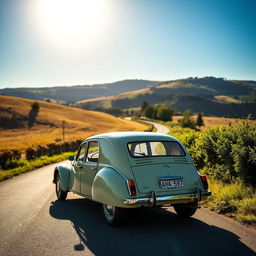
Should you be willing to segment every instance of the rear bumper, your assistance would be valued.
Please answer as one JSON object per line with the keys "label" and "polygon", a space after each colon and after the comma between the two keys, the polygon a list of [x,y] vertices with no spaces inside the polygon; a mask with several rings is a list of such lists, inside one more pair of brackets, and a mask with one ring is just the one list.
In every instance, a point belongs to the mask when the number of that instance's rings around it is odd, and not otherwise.
{"label": "rear bumper", "polygon": [[[133,206],[142,206],[163,205],[169,205],[187,203],[194,202],[198,202],[202,200],[211,195],[211,191],[201,191],[200,188],[197,192],[193,193],[164,196],[156,196],[156,197],[152,199],[152,196],[140,198],[128,198],[123,200],[123,203],[128,206],[128,205]],[[152,202],[153,199],[154,202]]]}

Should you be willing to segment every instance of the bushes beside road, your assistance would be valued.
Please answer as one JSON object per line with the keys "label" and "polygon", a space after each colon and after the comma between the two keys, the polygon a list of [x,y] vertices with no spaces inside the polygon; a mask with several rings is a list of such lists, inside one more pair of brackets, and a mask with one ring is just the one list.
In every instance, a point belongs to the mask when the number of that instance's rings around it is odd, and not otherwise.
{"label": "bushes beside road", "polygon": [[[82,141],[83,140],[74,140],[76,141],[64,142],[52,143],[45,145],[40,145],[35,147],[29,148],[25,151],[25,159],[27,160],[31,160],[44,156],[52,156],[61,154],[65,152],[73,152],[77,150]],[[12,168],[18,167],[21,162],[17,160],[21,159],[22,152],[18,150],[1,150],[0,153],[0,168],[3,170],[14,169]]]}
{"label": "bushes beside road", "polygon": [[185,146],[191,155],[196,166],[209,176],[213,177],[226,183],[228,183],[239,180],[245,184],[255,186],[256,184],[256,126],[245,121],[237,125],[214,127],[200,132],[187,128],[183,129],[177,126],[172,128],[170,134],[178,138]]}
{"label": "bushes beside road", "polygon": [[217,212],[233,216],[239,221],[247,223],[256,223],[256,194],[255,190],[256,182],[256,127],[254,123],[244,121],[237,125],[221,126],[212,128],[201,131],[202,132],[186,128],[182,128],[179,126],[170,126],[170,134],[180,140],[188,150],[195,164],[202,174],[206,174],[210,179],[210,188],[213,192],[213,196],[209,197],[208,202],[211,209]]}
{"label": "bushes beside road", "polygon": [[74,140],[76,141],[64,142],[56,143],[52,143],[45,145],[40,145],[36,147],[32,148],[28,148],[26,151],[26,158],[27,160],[31,160],[42,156],[51,156],[59,154],[66,152],[73,152],[77,150],[82,141],[83,140]]}
{"label": "bushes beside road", "polygon": [[26,172],[31,171],[35,169],[46,165],[49,164],[62,161],[67,160],[68,156],[73,154],[74,156],[74,152],[67,152],[59,155],[51,156],[43,156],[39,158],[33,160],[27,161],[29,160],[17,160],[13,161],[13,166],[17,166],[16,167],[11,169],[5,170],[0,170],[0,181],[7,179]]}
{"label": "bushes beside road", "polygon": [[17,150],[0,150],[0,181],[10,178],[17,175],[43,166],[52,163],[61,161],[66,160],[68,156],[77,150],[82,141],[83,140],[76,140],[69,142],[63,142],[53,143],[45,145],[40,145],[32,148],[28,148],[25,152],[25,157],[23,160],[21,157],[21,151]]}

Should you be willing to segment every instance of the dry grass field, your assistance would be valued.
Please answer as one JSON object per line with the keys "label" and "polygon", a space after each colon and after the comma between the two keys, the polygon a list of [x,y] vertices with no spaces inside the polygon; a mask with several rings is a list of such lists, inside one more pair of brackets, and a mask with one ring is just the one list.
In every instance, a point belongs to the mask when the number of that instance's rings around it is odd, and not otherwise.
{"label": "dry grass field", "polygon": [[[0,149],[18,149],[23,150],[31,146],[49,143],[62,140],[62,125],[65,120],[65,141],[68,141],[76,139],[83,139],[91,135],[100,133],[116,131],[141,131],[147,129],[147,126],[139,123],[126,120],[109,115],[104,113],[79,109],[41,101],[38,101],[40,108],[35,120],[34,125],[30,128],[28,128],[28,116],[31,109],[31,104],[35,102],[34,100],[5,96],[0,95],[0,116],[11,119],[14,124],[15,122],[15,117],[13,120],[13,112],[24,119],[19,123],[23,128],[3,129],[1,128],[0,133]],[[5,119],[1,118],[2,123]],[[1,123],[0,127],[4,126]]]}
{"label": "dry grass field", "polygon": [[[204,124],[205,125],[201,127],[201,129],[205,129],[210,128],[216,126],[226,126],[232,124],[238,124],[242,119],[235,118],[231,118],[215,117],[203,117]],[[178,120],[184,117],[182,116],[173,116],[173,121],[174,123],[178,123]],[[194,115],[193,118],[196,123],[197,115]],[[253,123],[254,121],[256,125],[256,123],[254,120]]]}
{"label": "dry grass field", "polygon": [[89,99],[84,100],[77,102],[78,104],[91,102],[104,101],[108,101],[115,100],[121,98],[127,98],[125,97],[131,98],[139,94],[144,94],[149,93],[151,92],[150,88],[144,88],[146,89],[142,89],[131,91],[125,92],[117,95],[102,97],[95,98]]}

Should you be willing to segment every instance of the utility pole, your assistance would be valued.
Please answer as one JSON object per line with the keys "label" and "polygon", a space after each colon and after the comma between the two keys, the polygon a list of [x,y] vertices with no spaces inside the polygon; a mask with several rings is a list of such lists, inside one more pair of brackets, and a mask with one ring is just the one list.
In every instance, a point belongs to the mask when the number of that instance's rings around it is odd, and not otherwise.
{"label": "utility pole", "polygon": [[62,123],[63,133],[63,142],[65,139],[65,123],[64,119]]}

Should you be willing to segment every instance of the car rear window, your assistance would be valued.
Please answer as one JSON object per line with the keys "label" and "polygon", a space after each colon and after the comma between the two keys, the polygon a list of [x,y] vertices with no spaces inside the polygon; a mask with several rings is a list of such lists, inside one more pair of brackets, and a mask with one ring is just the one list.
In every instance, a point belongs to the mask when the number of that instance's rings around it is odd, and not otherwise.
{"label": "car rear window", "polygon": [[179,157],[185,156],[185,152],[184,151],[178,142],[172,141],[149,141],[145,142],[134,142],[128,143],[128,149],[131,156],[136,158],[152,156],[152,157],[163,156],[181,156]]}

